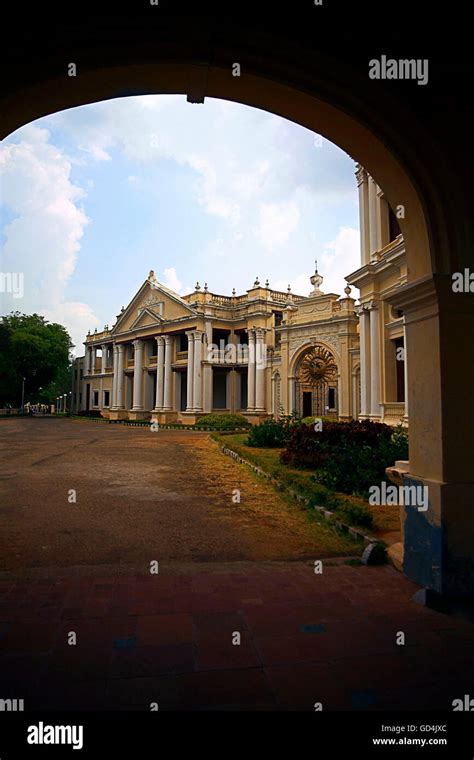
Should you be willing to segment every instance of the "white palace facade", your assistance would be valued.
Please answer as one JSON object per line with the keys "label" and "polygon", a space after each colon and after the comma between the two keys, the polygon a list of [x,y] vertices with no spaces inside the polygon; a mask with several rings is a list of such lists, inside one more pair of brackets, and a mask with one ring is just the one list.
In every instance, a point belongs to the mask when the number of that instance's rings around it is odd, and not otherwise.
{"label": "white palace facade", "polygon": [[[356,172],[359,188],[361,245],[361,268],[346,277],[348,283],[343,297],[320,290],[323,280],[316,267],[305,295],[276,291],[257,280],[244,294],[219,295],[197,284],[193,292],[182,297],[157,281],[152,271],[112,327],[86,336],[85,355],[74,360],[72,411],[95,411],[111,419],[150,419],[163,423],[192,423],[206,413],[243,413],[253,424],[271,415],[294,414],[300,417],[323,415],[341,419],[366,418],[395,424],[408,419],[405,402],[406,364],[404,360],[404,319],[384,300],[406,282],[406,259],[404,243],[395,216],[372,177],[359,165]],[[351,286],[359,289],[359,304],[351,296]]]}

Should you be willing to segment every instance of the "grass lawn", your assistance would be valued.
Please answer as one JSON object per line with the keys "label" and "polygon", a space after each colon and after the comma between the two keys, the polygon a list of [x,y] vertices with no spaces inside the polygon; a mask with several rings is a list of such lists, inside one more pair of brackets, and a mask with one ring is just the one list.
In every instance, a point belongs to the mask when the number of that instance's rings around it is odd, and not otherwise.
{"label": "grass lawn", "polygon": [[363,499],[340,493],[335,493],[325,487],[315,483],[310,479],[314,471],[292,468],[280,462],[280,454],[283,449],[277,448],[254,448],[246,445],[247,433],[236,434],[224,435],[214,434],[213,437],[221,444],[226,446],[274,477],[288,487],[308,498],[313,498],[318,505],[327,507],[330,511],[336,511],[343,522],[355,525],[360,524],[353,514],[360,509],[372,517],[372,527],[367,527],[367,531],[376,536],[400,530],[399,506],[373,506]]}

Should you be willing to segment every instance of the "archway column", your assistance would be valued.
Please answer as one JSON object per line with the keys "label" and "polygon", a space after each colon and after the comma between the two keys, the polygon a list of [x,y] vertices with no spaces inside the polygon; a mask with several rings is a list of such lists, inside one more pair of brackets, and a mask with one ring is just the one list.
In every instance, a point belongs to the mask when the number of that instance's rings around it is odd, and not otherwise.
{"label": "archway column", "polygon": [[410,412],[410,439],[409,472],[404,478],[407,485],[427,486],[429,506],[425,511],[406,505],[404,571],[412,580],[446,595],[472,596],[474,592],[474,469],[473,464],[474,440],[474,363],[468,355],[474,345],[474,312],[471,293],[452,293],[452,276],[435,274],[409,284],[388,299],[391,304],[404,312],[406,337],[406,357],[408,361],[408,404]]}

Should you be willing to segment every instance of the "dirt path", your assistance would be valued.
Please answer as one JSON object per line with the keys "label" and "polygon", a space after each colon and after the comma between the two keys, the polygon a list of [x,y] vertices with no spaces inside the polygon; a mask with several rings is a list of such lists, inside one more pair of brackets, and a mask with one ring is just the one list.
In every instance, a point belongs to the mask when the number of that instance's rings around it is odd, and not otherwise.
{"label": "dirt path", "polygon": [[22,570],[36,576],[50,572],[52,568],[89,569],[111,572],[130,570],[146,572],[152,559],[163,563],[316,558],[353,553],[353,545],[322,526],[309,522],[301,508],[289,503],[268,484],[260,481],[246,469],[220,453],[218,446],[205,434],[165,431],[153,433],[146,429],[67,420],[27,419],[5,421],[0,426],[0,572],[17,574]]}

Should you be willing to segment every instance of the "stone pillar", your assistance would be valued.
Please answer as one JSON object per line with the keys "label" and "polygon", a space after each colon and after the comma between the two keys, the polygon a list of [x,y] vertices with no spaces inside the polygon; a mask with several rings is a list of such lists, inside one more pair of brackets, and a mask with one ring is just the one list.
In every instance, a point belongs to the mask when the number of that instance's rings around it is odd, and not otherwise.
{"label": "stone pillar", "polygon": [[256,329],[256,353],[255,376],[255,410],[258,412],[266,412],[265,401],[265,388],[266,366],[266,355],[265,332],[263,329]]}
{"label": "stone pillar", "polygon": [[377,249],[377,203],[376,184],[374,179],[369,174],[368,181],[368,195],[369,215],[368,213],[369,221],[369,251],[371,256]]}
{"label": "stone pillar", "polygon": [[404,572],[414,582],[445,595],[474,598],[474,566],[473,557],[474,535],[474,469],[472,465],[474,446],[474,363],[471,356],[474,343],[474,326],[473,293],[453,293],[452,274],[434,274],[409,283],[387,299],[392,306],[403,311],[405,324],[406,344],[405,358],[408,362],[408,400],[410,419],[409,472],[404,478],[404,485],[427,488],[428,506],[424,510],[405,504],[404,541]]}
{"label": "stone pillar", "polygon": [[101,347],[102,352],[101,363],[101,374],[104,374],[106,369],[107,351],[108,349],[107,344],[102,344]]}
{"label": "stone pillar", "polygon": [[189,330],[186,334],[188,341],[188,348],[187,371],[187,393],[186,412],[192,412],[194,408],[193,392],[194,386],[194,332]]}
{"label": "stone pillar", "polygon": [[295,388],[295,379],[293,375],[288,378],[289,388],[289,405],[288,414],[291,416],[296,409]]}
{"label": "stone pillar", "polygon": [[85,352],[85,375],[89,375],[90,374],[91,362],[91,351],[90,347],[86,345]]}
{"label": "stone pillar", "polygon": [[407,332],[405,326],[404,328],[404,384],[404,399],[405,397],[404,406],[404,419],[407,423],[408,419],[409,410],[408,397],[408,372],[407,349]]}
{"label": "stone pillar", "polygon": [[112,396],[111,409],[115,409],[117,405],[117,378],[118,366],[117,368],[118,360],[118,350],[116,345],[114,342],[113,347],[113,366],[112,389]]}
{"label": "stone pillar", "polygon": [[359,208],[360,230],[361,254],[361,265],[369,264],[370,258],[369,223],[368,192],[368,177],[367,173],[363,167],[359,166],[356,172],[359,194]]}
{"label": "stone pillar", "polygon": [[164,402],[164,360],[165,342],[163,336],[156,336],[157,346],[157,379],[156,386],[155,409],[158,410],[162,410]]}
{"label": "stone pillar", "polygon": [[201,362],[202,356],[202,339],[203,333],[197,329],[194,333],[194,345],[193,392],[193,409],[197,412],[201,412],[203,408],[202,403],[202,366]]}
{"label": "stone pillar", "polygon": [[380,366],[381,368],[380,343],[379,312],[378,306],[375,302],[371,302],[370,317],[370,352],[371,374],[370,380],[371,396],[371,404],[370,415],[372,419],[380,419]]}
{"label": "stone pillar", "polygon": [[143,411],[143,394],[142,390],[143,370],[143,341],[139,339],[133,341],[134,351],[134,375],[133,398],[132,411]]}
{"label": "stone pillar", "polygon": [[118,358],[118,364],[116,392],[116,405],[117,409],[124,409],[124,399],[123,395],[124,389],[124,359],[125,347],[122,343],[117,346]]}
{"label": "stone pillar", "polygon": [[366,418],[370,414],[371,408],[370,404],[371,396],[371,377],[370,354],[370,333],[369,314],[364,307],[366,305],[362,305],[356,308],[359,315],[360,343],[360,375],[361,399],[360,418]]}
{"label": "stone pillar", "polygon": [[380,187],[376,184],[375,186],[376,190],[376,242],[377,250],[381,250],[384,246],[384,226],[383,217],[385,209],[385,202],[383,196],[383,192]]}
{"label": "stone pillar", "polygon": [[255,331],[251,329],[247,329],[248,339],[248,381],[247,404],[247,408],[248,412],[254,412],[256,404],[256,354]]}
{"label": "stone pillar", "polygon": [[163,409],[166,411],[172,411],[172,361],[173,339],[171,335],[164,335],[165,345],[164,379],[164,394]]}

